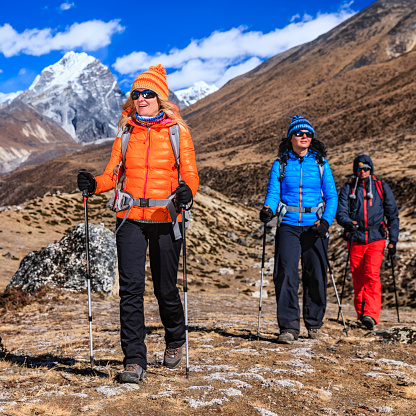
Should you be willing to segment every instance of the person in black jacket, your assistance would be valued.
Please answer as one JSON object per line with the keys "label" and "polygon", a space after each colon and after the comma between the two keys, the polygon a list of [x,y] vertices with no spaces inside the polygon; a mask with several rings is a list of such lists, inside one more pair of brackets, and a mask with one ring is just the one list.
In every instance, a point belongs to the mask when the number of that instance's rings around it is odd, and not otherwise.
{"label": "person in black jacket", "polygon": [[387,184],[376,179],[374,175],[374,168],[371,158],[365,154],[355,158],[353,165],[353,177],[344,185],[339,194],[339,203],[336,218],[337,222],[345,229],[345,238],[351,246],[350,253],[350,262],[354,291],[354,304],[358,319],[369,329],[373,329],[375,324],[378,324],[381,307],[381,292],[380,271],[387,234],[389,238],[388,251],[390,256],[395,255],[399,232],[399,221],[397,204],[390,188]]}

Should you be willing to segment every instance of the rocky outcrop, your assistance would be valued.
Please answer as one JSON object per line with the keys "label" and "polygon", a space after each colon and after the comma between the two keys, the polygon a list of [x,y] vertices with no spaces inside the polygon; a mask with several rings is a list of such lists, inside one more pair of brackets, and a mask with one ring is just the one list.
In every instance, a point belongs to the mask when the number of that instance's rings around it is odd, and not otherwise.
{"label": "rocky outcrop", "polygon": [[[50,244],[45,248],[39,251],[33,251],[24,257],[17,272],[13,276],[7,288],[18,287],[26,291],[35,291],[45,285],[61,288],[73,291],[79,291],[87,289],[86,268],[85,227],[83,223],[71,229],[60,241]],[[97,226],[89,224],[89,238],[91,286],[92,291],[107,294],[112,293],[115,287],[116,277],[116,246],[114,234],[103,225]]]}

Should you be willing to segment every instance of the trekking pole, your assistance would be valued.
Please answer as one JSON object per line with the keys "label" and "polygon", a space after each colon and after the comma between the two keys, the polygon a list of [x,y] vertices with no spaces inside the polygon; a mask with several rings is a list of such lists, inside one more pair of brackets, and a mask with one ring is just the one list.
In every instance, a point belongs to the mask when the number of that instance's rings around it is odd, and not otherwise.
{"label": "trekking pole", "polygon": [[[182,217],[182,224],[183,246],[183,282],[184,298],[185,320],[185,330],[186,352],[186,378],[189,378],[189,349],[188,334],[189,330],[188,325],[188,318],[187,295],[187,282],[186,259],[186,253],[185,222],[185,218],[186,204],[182,204],[180,205]],[[185,184],[186,182],[180,181],[179,185]]]}
{"label": "trekking pole", "polygon": [[263,242],[262,262],[261,263],[261,280],[260,287],[259,306],[258,323],[257,340],[259,340],[260,336],[260,322],[261,318],[262,298],[263,283],[264,273],[265,253],[266,239],[267,227],[267,225],[268,224],[264,223]]}
{"label": "trekking pole", "polygon": [[[344,276],[343,280],[341,293],[340,300],[340,306],[342,303],[346,278],[348,271],[349,260],[351,251],[352,239],[352,233],[350,233],[349,243],[348,252],[345,268],[344,272]],[[337,322],[339,321],[340,313],[341,309],[339,309],[337,318]]]}
{"label": "trekking pole", "polygon": [[340,301],[337,290],[336,285],[331,266],[329,261],[328,254],[325,248],[324,244],[324,240],[325,239],[321,238],[322,247],[325,254],[325,256],[332,281],[336,296],[339,308],[339,311],[341,315],[343,324],[344,326],[344,330],[343,330],[346,334],[347,337],[348,335],[348,329],[346,325],[340,302]]}
{"label": "trekking pole", "polygon": [[[86,271],[87,277],[88,299],[88,312],[89,328],[90,350],[90,356],[91,370],[94,365],[93,351],[92,334],[92,318],[91,295],[91,281],[90,268],[89,245],[89,237],[88,214],[88,190],[84,190],[83,193],[84,206],[85,224],[85,230],[86,252]],[[85,169],[80,169],[79,173],[85,172]]]}
{"label": "trekking pole", "polygon": [[395,299],[397,315],[398,323],[400,323],[399,311],[398,304],[398,298],[397,294],[395,277],[394,264],[393,256],[391,254],[390,256],[392,271],[393,282],[395,295]]}

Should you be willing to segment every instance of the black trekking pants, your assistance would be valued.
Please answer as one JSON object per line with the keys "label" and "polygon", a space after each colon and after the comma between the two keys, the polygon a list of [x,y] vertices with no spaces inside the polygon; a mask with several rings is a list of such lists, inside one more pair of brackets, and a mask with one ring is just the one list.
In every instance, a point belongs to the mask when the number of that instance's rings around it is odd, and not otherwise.
{"label": "black trekking pants", "polygon": [[116,236],[118,257],[120,306],[121,338],[121,344],[124,355],[124,365],[132,363],[140,365],[145,370],[147,366],[145,339],[146,332],[144,315],[143,298],[145,287],[145,265],[147,248],[149,245],[149,256],[154,290],[159,306],[160,317],[165,330],[165,341],[167,346],[176,348],[182,346],[185,341],[185,329],[184,314],[181,300],[177,286],[177,275],[182,239],[175,240],[171,223],[143,223],[127,220],[120,228]]}
{"label": "black trekking pants", "polygon": [[[326,297],[327,281],[326,272],[327,264],[321,238],[316,237],[310,227],[302,227],[285,224],[281,224],[277,229],[275,243],[275,261],[273,278],[275,286],[277,306],[277,316],[280,332],[290,332],[298,339],[300,328],[300,312],[298,294],[300,279],[298,269],[300,257],[302,266],[303,302],[303,319],[307,329],[319,329],[322,325],[326,307]],[[328,239],[324,239],[325,251],[328,246]]]}

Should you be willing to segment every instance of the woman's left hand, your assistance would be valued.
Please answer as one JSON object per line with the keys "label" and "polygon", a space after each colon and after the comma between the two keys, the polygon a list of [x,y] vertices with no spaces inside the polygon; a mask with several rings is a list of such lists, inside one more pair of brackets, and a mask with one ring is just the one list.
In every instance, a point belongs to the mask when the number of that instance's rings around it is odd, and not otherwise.
{"label": "woman's left hand", "polygon": [[184,182],[182,184],[177,187],[175,191],[176,197],[177,202],[180,204],[187,204],[192,201],[192,197],[193,197],[191,188]]}
{"label": "woman's left hand", "polygon": [[326,237],[328,232],[329,226],[328,222],[324,219],[322,219],[320,220],[315,222],[315,224],[312,228],[312,229],[314,232],[316,237],[320,238],[324,238]]}

